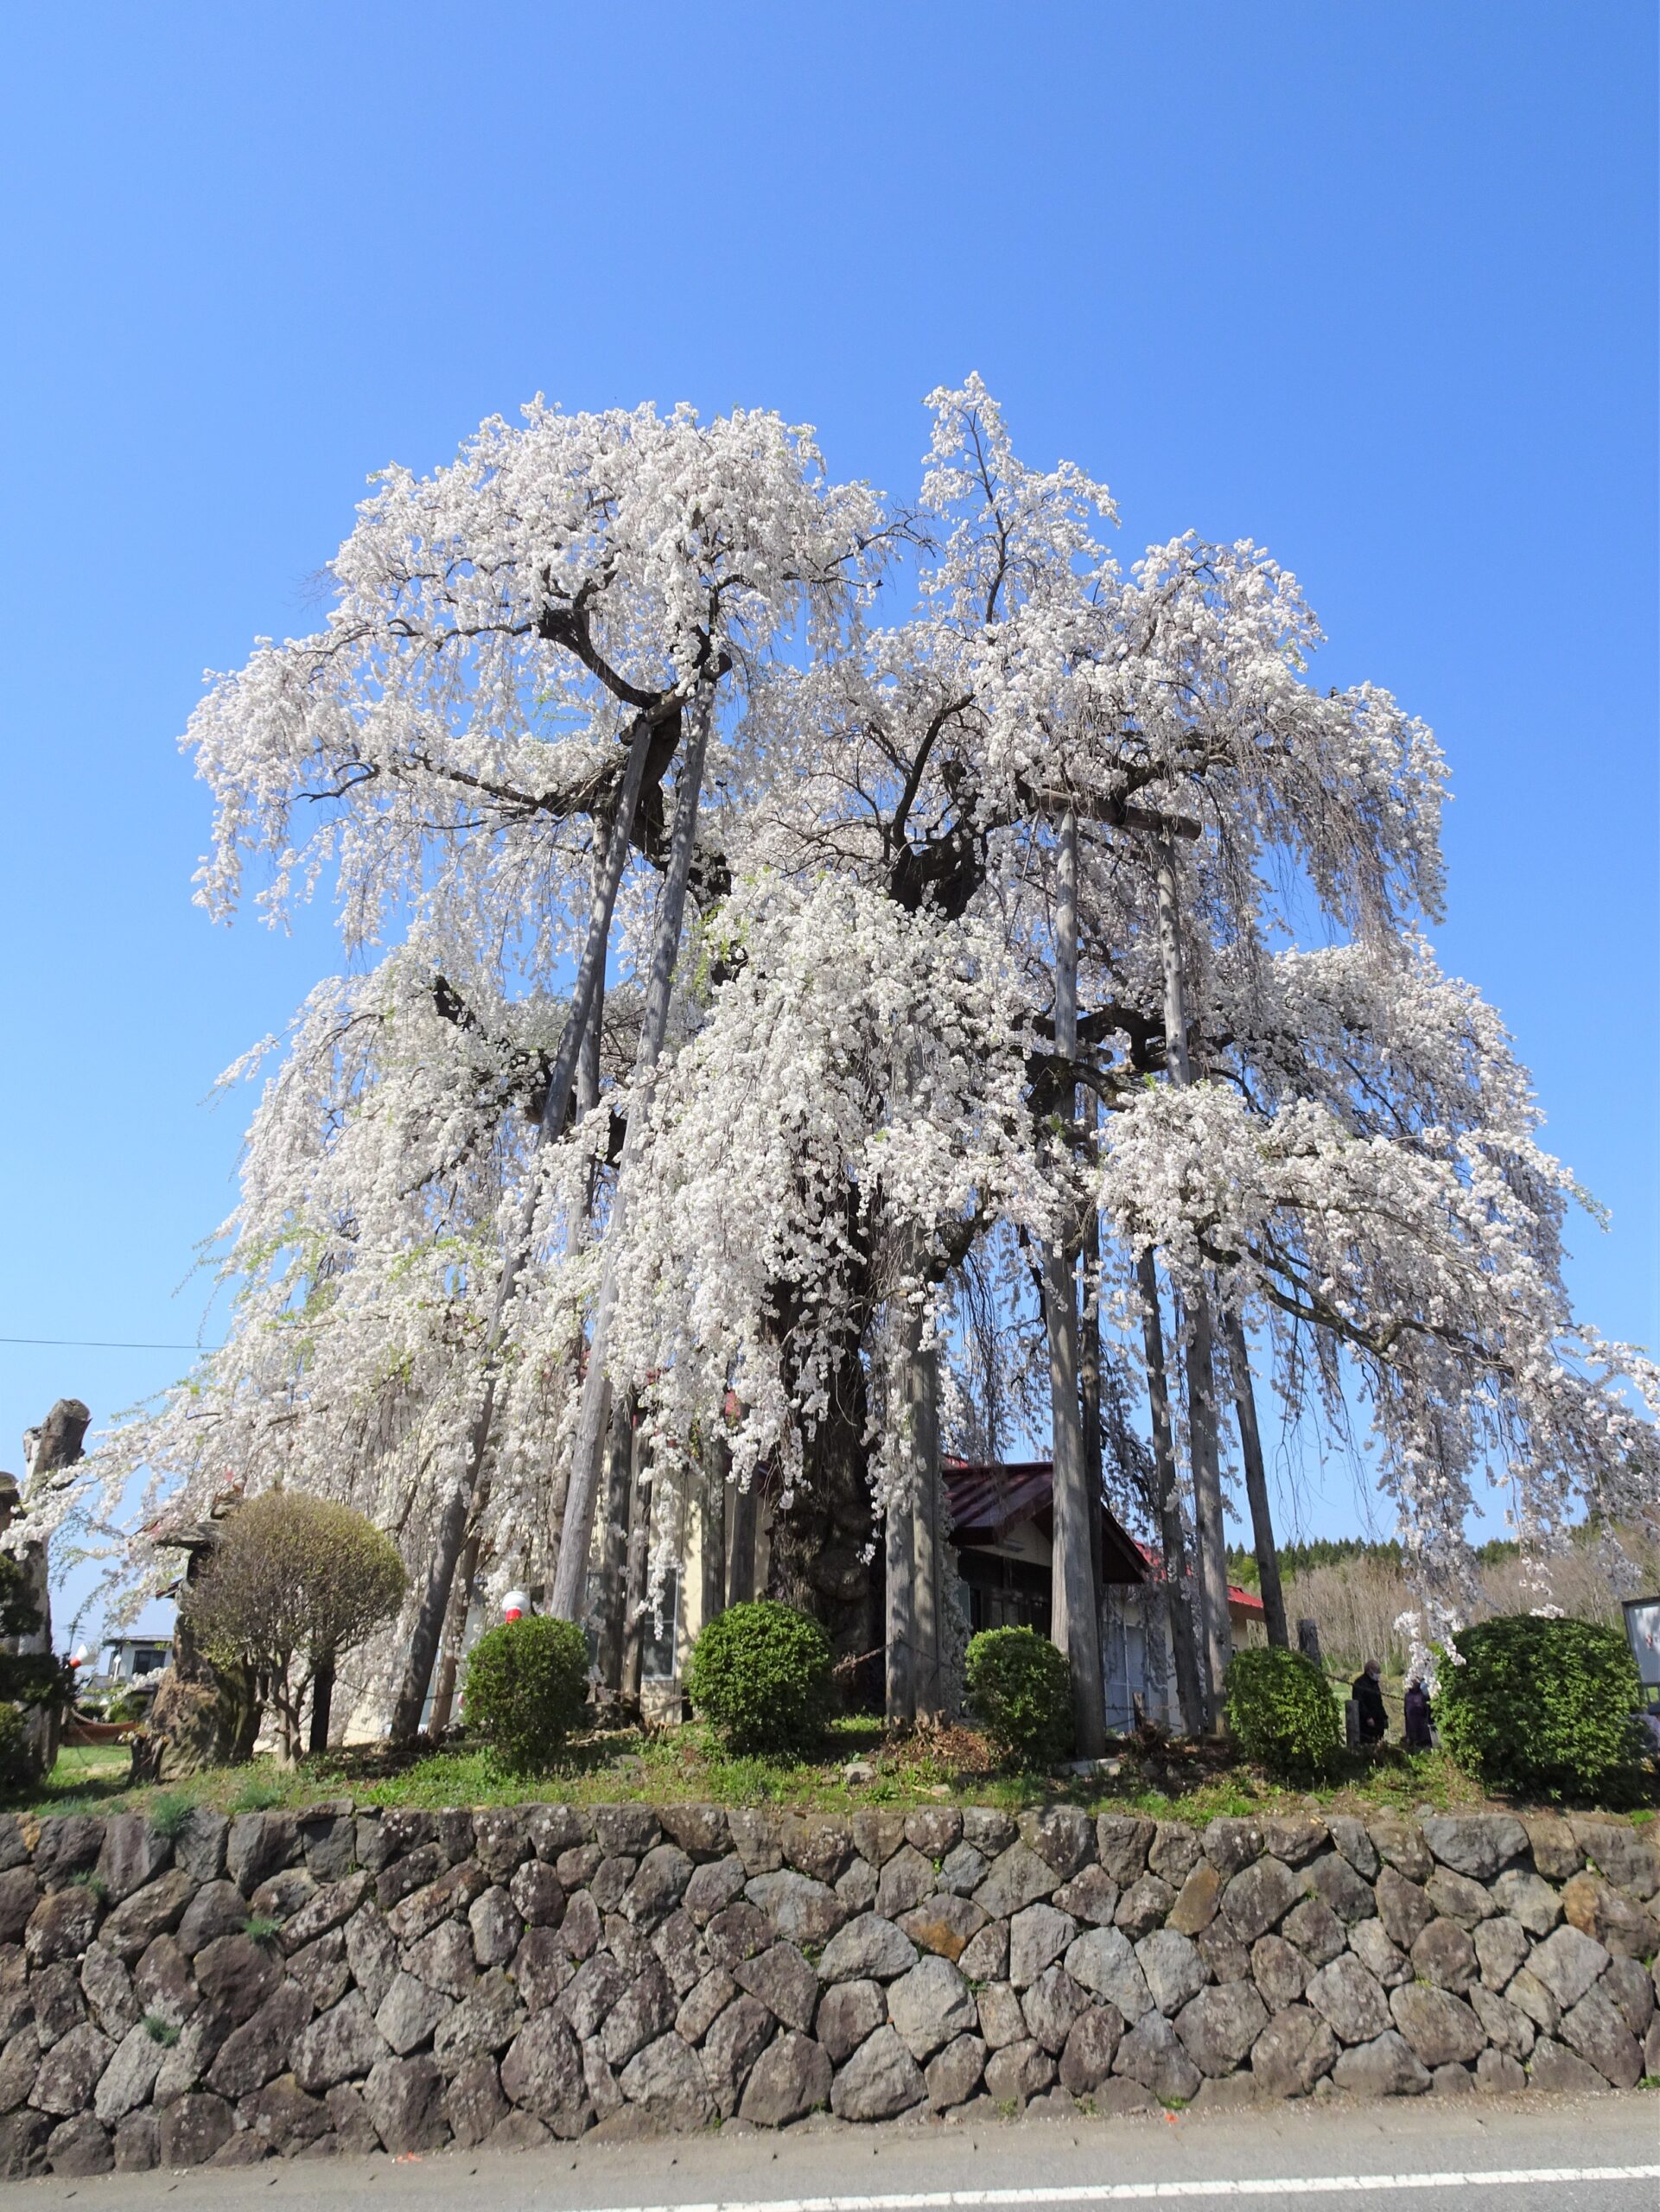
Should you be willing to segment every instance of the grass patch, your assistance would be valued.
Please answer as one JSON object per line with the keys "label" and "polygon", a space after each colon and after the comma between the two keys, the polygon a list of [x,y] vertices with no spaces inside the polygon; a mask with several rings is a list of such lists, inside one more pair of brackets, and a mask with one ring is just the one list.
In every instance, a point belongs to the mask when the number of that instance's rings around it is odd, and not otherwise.
{"label": "grass patch", "polygon": [[155,1833],[169,1841],[175,1840],[188,1822],[194,1808],[190,1797],[175,1790],[161,1792],[153,1800],[149,1808],[149,1825]]}
{"label": "grass patch", "polygon": [[283,1783],[274,1777],[244,1769],[246,1780],[230,1801],[228,1809],[235,1813],[257,1813],[279,1807],[284,1801],[286,1791]]}
{"label": "grass patch", "polygon": [[[849,1815],[867,1806],[981,1805],[1014,1813],[1056,1802],[1193,1821],[1307,1807],[1344,1812],[1528,1808],[1527,1801],[1491,1797],[1440,1751],[1410,1752],[1395,1743],[1367,1753],[1341,1752],[1332,1774],[1309,1790],[1280,1786],[1217,1744],[1119,1745],[1114,1777],[1058,1777],[1000,1767],[981,1734],[961,1726],[889,1738],[875,1718],[849,1716],[833,1722],[811,1756],[795,1758],[729,1754],[700,1723],[653,1732],[614,1728],[574,1738],[547,1774],[529,1778],[506,1774],[482,1747],[460,1739],[436,1751],[372,1745],[307,1758],[290,1769],[268,1759],[204,1773],[164,1789],[129,1786],[127,1754],[118,1754],[118,1770],[87,1774],[80,1751],[62,1754],[49,1780],[12,1802],[35,1815],[137,1811],[169,1834],[197,1807],[229,1814],[298,1807],[325,1798],[349,1796],[359,1807],[481,1807],[522,1802],[706,1802]],[[843,1770],[856,1760],[871,1779],[848,1783]]]}

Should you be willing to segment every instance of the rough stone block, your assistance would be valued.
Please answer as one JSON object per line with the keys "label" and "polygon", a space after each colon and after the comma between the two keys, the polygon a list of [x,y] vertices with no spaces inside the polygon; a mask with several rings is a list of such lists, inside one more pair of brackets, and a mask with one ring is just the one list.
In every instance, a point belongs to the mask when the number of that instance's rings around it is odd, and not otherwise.
{"label": "rough stone block", "polygon": [[1469,2005],[1443,1989],[1415,1983],[1393,1990],[1389,2001],[1396,2025],[1422,2063],[1428,2068],[1475,2061],[1487,2040],[1480,2021]]}
{"label": "rough stone block", "polygon": [[[1228,1882],[1222,1898],[1222,1914],[1236,1939],[1248,1945],[1276,1926],[1305,1895],[1311,1870],[1306,1868],[1299,1874],[1270,1855],[1256,1858]],[[1347,1866],[1336,1854],[1327,1854],[1329,1862]]]}
{"label": "rough stone block", "polygon": [[1268,2023],[1268,2014],[1254,1986],[1248,1981],[1204,1989],[1184,2006],[1175,2019],[1176,2031],[1185,2049],[1202,2074],[1213,2078],[1231,2072],[1243,2063]]}
{"label": "rough stone block", "polygon": [[964,2033],[941,2050],[924,2069],[928,2101],[934,2111],[943,2112],[964,2104],[980,2089],[989,2053],[982,2037]]}
{"label": "rough stone block", "polygon": [[1566,1921],[1616,1955],[1647,1961],[1660,1952],[1660,1921],[1594,1872],[1586,1872],[1574,1877],[1563,1890],[1561,1902]]}
{"label": "rough stone block", "polygon": [[1350,2046],[1371,2042],[1388,2030],[1392,2023],[1389,2003],[1381,1986],[1354,1954],[1346,1954],[1316,1971],[1307,1986],[1307,2003],[1327,2022],[1342,2043]]}
{"label": "rough stone block", "polygon": [[1018,1990],[1027,1988],[1054,1960],[1063,1955],[1078,1933],[1078,1923],[1068,1914],[1041,1903],[1026,1908],[1011,1916],[1008,1933],[1008,1978]]}
{"label": "rough stone block", "polygon": [[1023,1994],[1022,2014],[1029,2035],[1053,2056],[1059,2055],[1076,2021],[1081,2014],[1091,2008],[1091,1997],[1059,1965],[1051,1965]]}
{"label": "rough stone block", "polygon": [[172,1842],[152,1827],[148,1818],[137,1814],[111,1816],[105,1823],[103,1839],[96,1870],[113,1905],[155,1879],[171,1863]]}
{"label": "rough stone block", "polygon": [[814,2024],[815,2037],[824,2046],[834,2065],[842,2063],[887,2018],[887,2005],[881,1986],[873,1980],[846,1981],[826,1990],[820,1999]]}
{"label": "rough stone block", "polygon": [[995,2051],[986,2064],[985,2077],[986,2092],[996,2105],[1023,2107],[1030,2099],[1045,2092],[1056,2079],[1055,2059],[1034,2040],[1027,2038]]}
{"label": "rough stone block", "polygon": [[158,2164],[169,2167],[188,2167],[206,2164],[231,2137],[235,2128],[232,2108],[223,2097],[210,2093],[193,2092],[180,2096],[163,2109],[159,2118]]}
{"label": "rough stone block", "polygon": [[1098,1815],[1096,1823],[1097,1857],[1103,1869],[1121,1889],[1134,1882],[1145,1871],[1148,1855],[1156,1829],[1153,1821],[1138,1816],[1110,1813]]}
{"label": "rough stone block", "polygon": [[975,1893],[976,1901],[991,1918],[1008,1917],[1031,1904],[1049,1897],[1061,1885],[1062,1878],[1023,1841],[1016,1841],[993,1859],[986,1878]]}
{"label": "rough stone block", "polygon": [[1518,1819],[1510,1814],[1426,1814],[1421,1820],[1422,1833],[1428,1847],[1437,1861],[1477,1880],[1490,1881],[1506,1865],[1526,1855],[1530,1848],[1528,1834]]}
{"label": "rough stone block", "polygon": [[1581,2095],[1607,2093],[1609,2082],[1598,2070],[1560,2043],[1546,2037],[1537,2042],[1527,2069],[1530,2086],[1549,2093]]}
{"label": "rough stone block", "polygon": [[1477,1980],[1479,1973],[1478,1955],[1471,1937],[1461,1926],[1448,1919],[1433,1920],[1415,1942],[1410,1955],[1415,1971],[1421,1980],[1439,1988],[1462,1994]]}
{"label": "rough stone block", "polygon": [[1250,2057],[1251,2075],[1262,2094],[1276,2097],[1307,2096],[1336,2062],[1340,2046],[1329,2024],[1308,2005],[1295,2003],[1275,2013],[1253,2044]]}
{"label": "rough stone block", "polygon": [[797,2032],[785,2031],[762,2052],[751,2072],[740,2104],[740,2116],[757,2126],[775,2128],[801,2119],[828,2103],[832,2088],[832,2067],[828,2055],[818,2044]]}
{"label": "rough stone block", "polygon": [[113,2145],[106,2130],[91,2113],[81,2113],[62,2121],[48,2139],[45,2148],[48,2168],[52,2173],[67,2177],[87,2177],[109,2172],[114,2165]]}
{"label": "rough stone block", "polygon": [[582,2133],[591,2113],[578,2047],[569,2030],[553,2013],[544,2012],[533,2018],[518,2037],[500,2064],[500,2085],[510,2102],[543,2121],[556,2135],[568,2139]]}
{"label": "rough stone block", "polygon": [[697,2054],[671,2031],[648,2046],[631,2060],[619,2079],[625,2095],[631,2103],[643,2107],[661,2126],[688,2131],[703,2126],[714,2114],[715,2108]]}
{"label": "rough stone block", "polygon": [[1059,2076],[1062,2086],[1074,2096],[1093,2094],[1110,2074],[1117,2049],[1125,2030],[1123,2017],[1114,2005],[1096,2003],[1078,2016],[1072,2024],[1060,2055]]}
{"label": "rough stone block", "polygon": [[1335,2063],[1332,2077],[1338,2088],[1364,2097],[1426,2094],[1431,2086],[1430,2072],[1396,2030],[1390,2029],[1371,2042],[1343,2050]]}
{"label": "rough stone block", "polygon": [[1282,1937],[1271,1935],[1259,1938],[1250,1951],[1252,1974],[1271,2014],[1278,2012],[1302,1998],[1311,1970],[1304,1956]]}
{"label": "rough stone block", "polygon": [[849,1922],[831,1937],[820,1959],[820,1973],[827,1984],[860,1979],[892,1980],[913,1967],[918,1956],[916,1947],[900,1929],[875,1914],[864,1914]]}
{"label": "rough stone block", "polygon": [[1115,2005],[1127,2020],[1135,2020],[1155,2007],[1147,1981],[1127,1936],[1121,1929],[1093,1929],[1080,1935],[1068,1948],[1065,1958],[1066,1969],[1074,1980],[1095,1996]]}
{"label": "rough stone block", "polygon": [[1128,2030],[1119,2043],[1114,2063],[1116,2073],[1134,2079],[1165,2104],[1192,2100],[1203,2076],[1178,2037],[1173,2024],[1155,2011],[1150,2009]]}
{"label": "rough stone block", "polygon": [[1170,1928],[1154,1930],[1135,1945],[1136,1958],[1154,2004],[1167,2016],[1173,2016],[1204,1986],[1206,1973],[1198,1949],[1188,1937]]}
{"label": "rough stone block", "polygon": [[810,2029],[820,1995],[818,1978],[798,1949],[787,1943],[779,1942],[760,1956],[742,1961],[732,1970],[741,1986],[758,1998],[785,2024],[804,2033]]}

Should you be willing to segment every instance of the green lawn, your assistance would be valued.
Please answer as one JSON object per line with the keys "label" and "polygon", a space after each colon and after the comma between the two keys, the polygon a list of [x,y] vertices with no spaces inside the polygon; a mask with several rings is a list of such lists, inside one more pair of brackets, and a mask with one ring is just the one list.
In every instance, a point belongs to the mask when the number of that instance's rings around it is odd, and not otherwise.
{"label": "green lawn", "polygon": [[[14,1805],[35,1814],[149,1809],[159,1796],[231,1811],[260,1809],[347,1796],[361,1805],[474,1806],[524,1802],[709,1802],[847,1813],[869,1804],[978,1803],[1014,1810],[1053,1801],[1203,1821],[1215,1815],[1307,1804],[1350,1812],[1423,1806],[1476,1808],[1495,1802],[1438,1751],[1410,1755],[1394,1745],[1371,1754],[1347,1754],[1327,1785],[1308,1791],[1280,1787],[1217,1747],[1123,1748],[1116,1776],[1063,1778],[997,1770],[979,1735],[962,1727],[885,1743],[880,1722],[849,1718],[834,1725],[816,1758],[793,1761],[731,1757],[697,1724],[652,1734],[625,1730],[574,1739],[565,1759],[548,1775],[527,1778],[502,1773],[482,1751],[457,1748],[411,1758],[378,1745],[336,1752],[286,1769],[268,1759],[202,1775],[162,1789],[127,1787],[128,1754],[112,1748],[66,1750],[44,1787]],[[856,1759],[875,1768],[872,1780],[848,1782],[842,1769]]]}

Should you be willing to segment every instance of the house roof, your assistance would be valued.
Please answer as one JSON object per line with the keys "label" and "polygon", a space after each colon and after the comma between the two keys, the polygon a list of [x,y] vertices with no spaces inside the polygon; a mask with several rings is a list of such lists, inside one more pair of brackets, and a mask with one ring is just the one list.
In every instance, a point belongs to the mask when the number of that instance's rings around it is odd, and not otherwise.
{"label": "house roof", "polygon": [[[1050,1460],[989,1464],[946,1460],[943,1471],[952,1517],[952,1542],[970,1548],[995,1543],[1024,1524],[1034,1523],[1047,1539],[1053,1541],[1053,1464]],[[1135,1585],[1148,1579],[1141,1550],[1103,1502],[1101,1506],[1103,1573],[1107,1582]]]}
{"label": "house roof", "polygon": [[[976,1464],[947,1459],[943,1471],[953,1520],[952,1541],[970,1547],[995,1543],[1019,1527],[1033,1522],[1053,1541],[1053,1461],[1046,1459],[1021,1462]],[[1103,1501],[1101,1507],[1103,1576],[1109,1583],[1130,1584],[1164,1580],[1163,1562],[1155,1551],[1129,1535]],[[1264,1610],[1260,1596],[1238,1586],[1229,1585],[1229,1610],[1235,1617],[1261,1617]]]}

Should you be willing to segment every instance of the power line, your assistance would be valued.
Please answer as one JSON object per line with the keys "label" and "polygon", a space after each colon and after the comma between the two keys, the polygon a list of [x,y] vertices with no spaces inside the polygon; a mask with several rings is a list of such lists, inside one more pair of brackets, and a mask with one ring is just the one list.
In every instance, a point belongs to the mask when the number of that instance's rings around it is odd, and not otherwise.
{"label": "power line", "polygon": [[16,1336],[0,1336],[0,1344],[54,1348],[142,1350],[169,1350],[205,1352],[216,1351],[224,1347],[181,1343],[145,1343],[110,1340],[49,1339]]}

